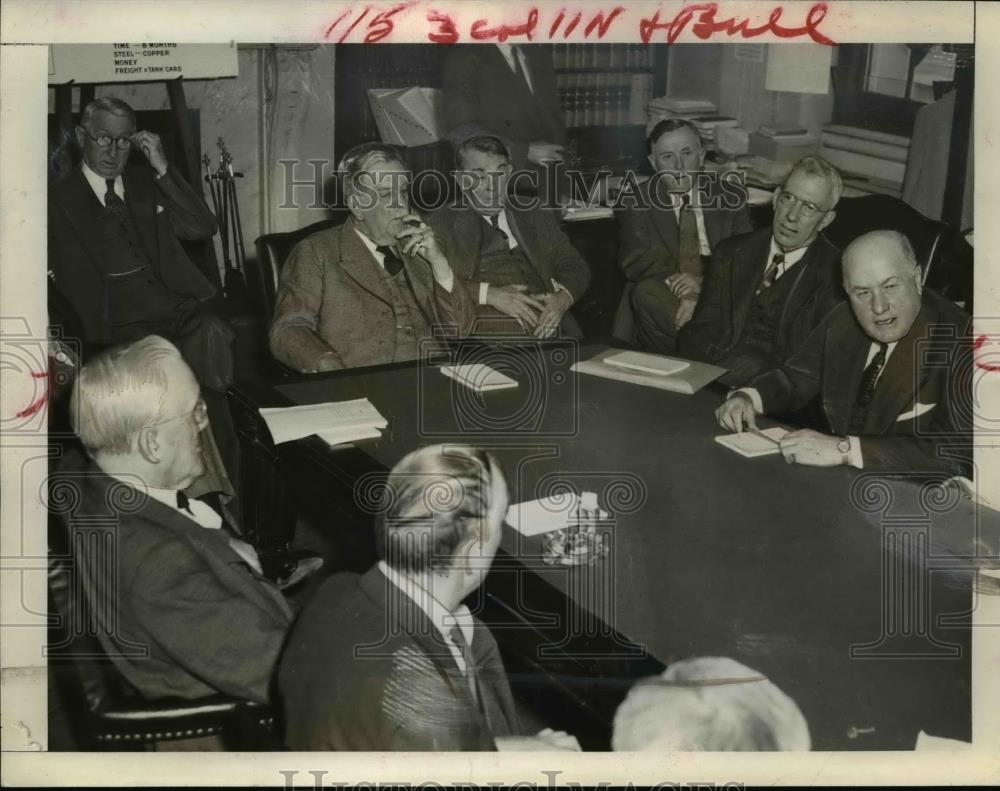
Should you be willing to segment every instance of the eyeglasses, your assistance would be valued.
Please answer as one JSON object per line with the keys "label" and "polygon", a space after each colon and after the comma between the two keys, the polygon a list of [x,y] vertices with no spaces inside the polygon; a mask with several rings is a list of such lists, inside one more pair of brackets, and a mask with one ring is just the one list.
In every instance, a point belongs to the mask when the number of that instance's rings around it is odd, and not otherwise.
{"label": "eyeglasses", "polygon": [[778,197],[778,203],[783,205],[789,208],[798,202],[801,206],[801,210],[804,217],[810,218],[829,211],[812,202],[802,200],[790,192],[785,191],[781,191]]}
{"label": "eyeglasses", "polygon": [[199,430],[204,429],[208,424],[207,406],[202,397],[199,396],[198,400],[191,411],[163,419],[158,421],[153,425],[162,425],[180,419],[193,418]]}
{"label": "eyeglasses", "polygon": [[101,148],[107,148],[114,144],[120,150],[129,150],[132,146],[132,141],[131,136],[124,137],[113,138],[105,134],[95,136],[89,132],[90,131],[84,128],[85,133],[89,137]]}

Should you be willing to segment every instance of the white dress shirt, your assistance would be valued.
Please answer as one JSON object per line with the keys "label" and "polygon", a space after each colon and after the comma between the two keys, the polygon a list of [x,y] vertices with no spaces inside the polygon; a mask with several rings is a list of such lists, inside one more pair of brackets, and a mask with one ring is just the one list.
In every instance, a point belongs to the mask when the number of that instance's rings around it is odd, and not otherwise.
{"label": "white dress shirt", "polygon": [[[101,204],[106,206],[105,197],[107,190],[106,180],[94,172],[84,161],[82,164],[82,172],[87,182],[97,197]],[[115,178],[114,187],[114,191],[116,195],[124,201],[125,199],[125,191],[122,177],[120,174]]]}
{"label": "white dress shirt", "polygon": [[779,265],[777,273],[774,279],[775,281],[802,259],[808,250],[808,246],[801,247],[795,250],[785,253],[780,248],[772,237],[770,244],[770,249],[768,257],[764,265],[764,272],[772,261],[775,255],[780,254],[784,255],[784,259],[783,263]]}
{"label": "white dress shirt", "polygon": [[514,58],[517,57],[522,71],[530,91],[533,93],[533,85],[530,70],[527,64],[527,60],[522,50],[519,48],[515,50],[511,44],[505,43],[497,43],[496,46],[504,57],[511,70],[516,73],[516,70]]}
{"label": "white dress shirt", "polygon": [[458,645],[451,639],[450,632],[455,625],[459,626],[467,644],[471,647],[474,636],[474,619],[467,606],[461,603],[454,611],[450,610],[429,592],[412,579],[390,567],[383,561],[379,561],[378,566],[381,573],[397,588],[409,598],[425,613],[448,647],[463,675],[468,673],[464,655]]}
{"label": "white dress shirt", "polygon": [[[384,255],[376,249],[377,245],[363,233],[359,229],[355,228],[356,233],[380,266],[385,270]],[[432,266],[432,272],[437,282],[446,292],[451,293],[454,285],[454,274],[450,269],[447,279],[443,281],[437,279],[436,270]]]}

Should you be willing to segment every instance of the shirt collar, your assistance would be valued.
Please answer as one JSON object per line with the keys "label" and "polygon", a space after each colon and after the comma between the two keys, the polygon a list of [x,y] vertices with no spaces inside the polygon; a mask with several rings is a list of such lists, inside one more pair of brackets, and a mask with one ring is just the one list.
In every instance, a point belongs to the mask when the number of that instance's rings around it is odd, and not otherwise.
{"label": "shirt collar", "polygon": [[192,501],[193,506],[191,514],[179,508],[177,502],[177,490],[154,487],[147,485],[136,485],[137,481],[133,476],[125,477],[108,472],[109,476],[127,485],[150,498],[156,500],[169,508],[203,527],[214,529],[221,527],[222,522],[221,518],[215,511],[205,504]]}
{"label": "shirt collar", "polygon": [[783,252],[772,236],[770,244],[770,252],[768,258],[768,264],[776,254],[784,254],[784,261],[783,265],[786,270],[801,260],[809,249],[810,244],[789,252]]}
{"label": "shirt collar", "polygon": [[467,643],[471,646],[474,633],[472,616],[467,606],[461,603],[454,611],[450,610],[428,591],[411,578],[390,567],[383,561],[378,561],[378,567],[381,573],[396,587],[415,603],[428,617],[435,628],[446,641],[451,642],[450,632],[455,625],[459,626]]}
{"label": "shirt collar", "polygon": [[[98,198],[102,205],[104,205],[104,197],[107,191],[106,180],[97,174],[87,165],[86,161],[82,161],[82,173],[93,191]],[[120,173],[115,179],[115,193],[124,200],[124,187],[122,177]]]}
{"label": "shirt collar", "polygon": [[384,266],[384,255],[377,250],[377,245],[358,228],[355,226],[354,230],[362,242],[379,264],[380,266]]}

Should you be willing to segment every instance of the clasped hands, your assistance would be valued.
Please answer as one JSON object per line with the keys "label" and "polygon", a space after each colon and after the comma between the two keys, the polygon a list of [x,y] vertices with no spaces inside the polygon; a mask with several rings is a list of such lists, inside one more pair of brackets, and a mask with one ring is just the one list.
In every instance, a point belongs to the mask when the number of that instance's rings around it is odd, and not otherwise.
{"label": "clasped hands", "polygon": [[486,300],[488,305],[513,318],[527,331],[537,338],[551,337],[555,333],[564,314],[573,304],[572,296],[564,288],[550,293],[530,294],[526,285],[513,285],[503,286],[489,285]]}
{"label": "clasped hands", "polygon": [[[827,467],[845,464],[844,454],[838,448],[841,438],[808,429],[801,429],[787,433],[779,442],[780,451],[786,462],[812,466]],[[751,398],[746,394],[737,392],[733,394],[716,410],[715,415],[718,423],[721,427],[740,434],[745,430],[757,431],[756,412]]]}

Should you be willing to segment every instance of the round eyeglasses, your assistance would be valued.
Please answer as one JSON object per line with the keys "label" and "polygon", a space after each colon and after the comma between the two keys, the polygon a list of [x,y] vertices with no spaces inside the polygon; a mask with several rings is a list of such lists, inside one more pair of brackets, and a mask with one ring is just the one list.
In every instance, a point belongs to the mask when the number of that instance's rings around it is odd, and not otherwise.
{"label": "round eyeglasses", "polygon": [[124,137],[113,138],[105,134],[95,136],[89,132],[89,130],[84,129],[85,133],[101,148],[107,148],[114,144],[118,150],[127,150],[131,148],[132,144],[131,136]]}

